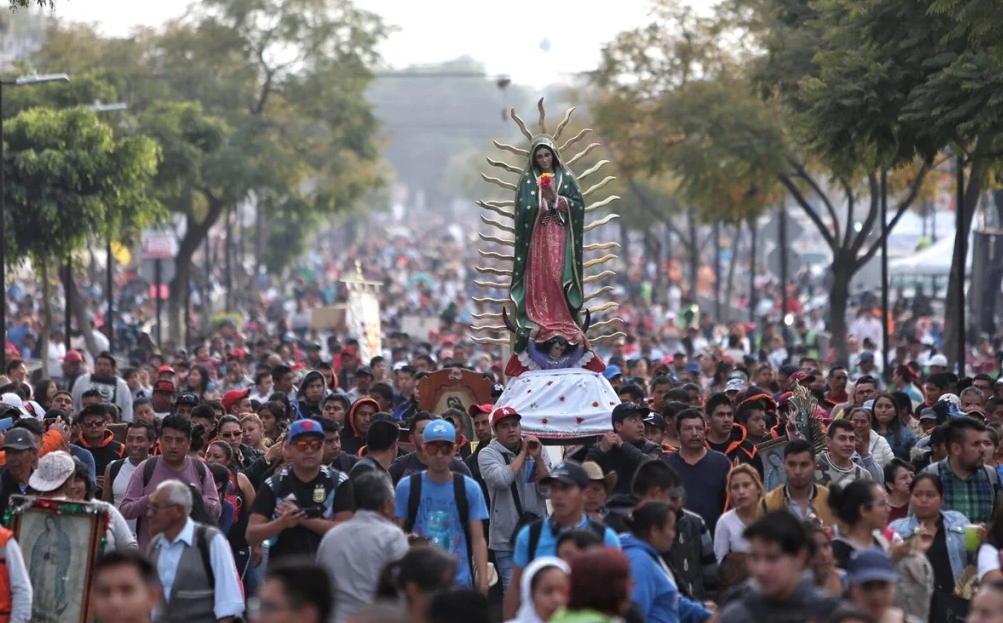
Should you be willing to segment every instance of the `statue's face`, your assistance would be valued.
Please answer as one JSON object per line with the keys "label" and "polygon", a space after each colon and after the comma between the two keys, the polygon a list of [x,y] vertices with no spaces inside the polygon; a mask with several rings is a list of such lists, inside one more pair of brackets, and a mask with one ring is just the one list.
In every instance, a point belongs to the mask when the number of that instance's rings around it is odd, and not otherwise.
{"label": "statue's face", "polygon": [[556,359],[560,357],[565,353],[566,349],[566,344],[558,340],[553,342],[550,347],[548,354],[552,359]]}
{"label": "statue's face", "polygon": [[549,171],[552,169],[553,161],[553,155],[549,148],[543,147],[539,147],[535,153],[534,157],[537,167],[544,171]]}

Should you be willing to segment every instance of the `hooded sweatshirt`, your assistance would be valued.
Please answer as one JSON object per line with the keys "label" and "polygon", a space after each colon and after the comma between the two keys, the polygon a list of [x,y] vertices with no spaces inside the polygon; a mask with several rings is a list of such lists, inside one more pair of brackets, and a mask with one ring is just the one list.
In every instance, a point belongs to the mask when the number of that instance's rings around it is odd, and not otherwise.
{"label": "hooded sweatshirt", "polygon": [[762,459],[755,444],[747,438],[747,432],[744,426],[737,424],[733,424],[730,438],[723,444],[712,444],[708,439],[707,444],[708,448],[724,453],[734,464],[750,464],[756,469],[761,479],[764,479],[764,467]]}
{"label": "hooded sweatshirt", "polygon": [[[125,454],[125,446],[114,439],[114,434],[111,430],[106,430],[103,437],[100,442],[92,446],[87,441],[81,433],[77,441],[77,445],[90,452],[94,459],[96,472],[99,475],[103,475],[108,464],[115,460],[122,458]],[[96,493],[96,497],[100,499],[102,492],[99,488]]]}
{"label": "hooded sweatshirt", "polygon": [[[306,398],[305,393],[301,393],[298,400],[295,401],[295,409],[299,415],[299,419],[305,419],[307,418],[318,419],[322,417],[322,403],[324,398],[324,394],[321,395],[321,400],[316,403],[309,403]],[[320,379],[326,389],[326,383],[323,376],[319,371],[312,370],[304,376],[299,388],[304,388],[311,382]]]}
{"label": "hooded sweatshirt", "polygon": [[532,597],[532,588],[533,580],[539,572],[553,568],[558,569],[570,577],[570,569],[566,562],[556,557],[547,556],[538,558],[529,564],[523,573],[520,583],[521,604],[516,617],[507,623],[545,623],[535,610]]}
{"label": "hooded sweatshirt", "polygon": [[633,582],[632,600],[638,607],[648,623],[678,623],[682,621],[701,623],[710,618],[711,612],[705,609],[701,604],[695,603],[680,595],[671,572],[658,552],[648,543],[630,534],[620,534],[622,550],[630,562]]}
{"label": "hooded sweatshirt", "polygon": [[342,451],[355,456],[365,444],[365,435],[359,433],[355,423],[355,418],[358,408],[364,404],[368,404],[374,408],[375,412],[379,412],[379,405],[374,399],[368,398],[361,398],[353,403],[345,420],[345,427],[341,435],[342,447]]}

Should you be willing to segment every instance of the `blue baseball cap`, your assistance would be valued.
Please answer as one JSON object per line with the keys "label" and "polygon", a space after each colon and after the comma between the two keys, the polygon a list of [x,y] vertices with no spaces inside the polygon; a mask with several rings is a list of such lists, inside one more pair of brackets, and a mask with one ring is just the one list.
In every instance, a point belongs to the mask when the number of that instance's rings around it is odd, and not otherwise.
{"label": "blue baseball cap", "polygon": [[612,380],[614,378],[618,376],[622,376],[622,371],[618,366],[614,365],[608,365],[603,372],[603,376],[608,380]]}
{"label": "blue baseball cap", "polygon": [[456,434],[454,426],[448,420],[442,419],[434,420],[426,426],[423,432],[423,438],[425,443],[436,442],[442,442],[455,443],[456,439]]}
{"label": "blue baseball cap", "polygon": [[316,436],[323,438],[324,434],[322,426],[317,420],[311,419],[303,419],[292,422],[287,438],[290,443],[300,437],[309,435]]}
{"label": "blue baseball cap", "polygon": [[701,369],[699,363],[695,362],[691,362],[686,366],[686,371],[690,373],[700,373]]}
{"label": "blue baseball cap", "polygon": [[895,564],[885,552],[876,548],[867,548],[869,549],[858,550],[851,558],[848,564],[848,581],[850,585],[858,585],[874,581],[894,583],[899,579]]}

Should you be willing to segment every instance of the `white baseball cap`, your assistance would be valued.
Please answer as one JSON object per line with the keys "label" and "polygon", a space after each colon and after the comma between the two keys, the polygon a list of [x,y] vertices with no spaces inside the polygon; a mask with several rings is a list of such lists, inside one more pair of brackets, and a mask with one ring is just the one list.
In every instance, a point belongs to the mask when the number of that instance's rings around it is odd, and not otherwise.
{"label": "white baseball cap", "polygon": [[25,408],[22,400],[18,394],[10,392],[12,393],[6,393],[0,396],[0,401],[4,406],[16,408],[26,417],[30,417],[31,415]]}
{"label": "white baseball cap", "polygon": [[948,367],[948,362],[946,356],[942,354],[938,354],[931,357],[928,362],[928,365],[933,366],[944,367]]}

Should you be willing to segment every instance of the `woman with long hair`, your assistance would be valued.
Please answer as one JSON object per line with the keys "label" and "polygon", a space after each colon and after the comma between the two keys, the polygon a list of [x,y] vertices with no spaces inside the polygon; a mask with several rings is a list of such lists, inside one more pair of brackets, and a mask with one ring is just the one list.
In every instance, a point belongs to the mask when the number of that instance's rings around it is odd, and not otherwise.
{"label": "woman with long hair", "polygon": [[714,545],[715,555],[720,565],[731,552],[748,553],[749,545],[743,535],[744,531],[757,518],[761,501],[764,494],[764,488],[757,471],[750,464],[742,464],[734,467],[728,475],[726,488],[731,508],[721,516],[715,528]]}
{"label": "woman with long hair", "polygon": [[965,528],[969,521],[964,515],[956,511],[943,509],[943,486],[939,476],[922,472],[913,479],[910,488],[910,516],[891,523],[890,528],[904,540],[913,539],[915,549],[924,551],[933,569],[934,581],[934,591],[953,595],[956,582],[968,565],[968,553],[966,547]]}
{"label": "woman with long hair", "polygon": [[258,451],[243,443],[243,431],[240,419],[233,415],[226,415],[220,419],[217,425],[217,437],[230,445],[233,451],[234,460],[237,470],[245,469],[263,455],[263,451]]}
{"label": "woman with long hair", "polygon": [[262,433],[265,439],[269,441],[269,446],[279,437],[285,428],[286,420],[286,411],[281,402],[274,401],[270,401],[258,408],[257,414],[262,424]]}
{"label": "woman with long hair", "polygon": [[571,561],[571,589],[567,608],[559,612],[551,619],[551,623],[611,623],[622,618],[630,607],[632,590],[630,561],[620,551],[604,548],[583,553]]}
{"label": "woman with long hair", "polygon": [[912,431],[904,425],[900,408],[895,397],[887,393],[882,393],[873,400],[871,411],[871,427],[873,432],[883,437],[896,457],[904,461],[909,461],[911,449],[916,444],[916,438]]}
{"label": "woman with long hair", "polygon": [[221,503],[226,499],[233,507],[232,526],[225,533],[232,550],[237,568],[246,585],[251,582],[251,586],[244,586],[248,591],[253,592],[253,580],[249,571],[252,558],[252,549],[246,540],[246,530],[251,508],[256,496],[255,489],[246,475],[240,472],[231,445],[225,441],[217,440],[210,443],[206,451],[206,462],[211,466],[219,466],[226,469],[226,480],[221,486],[217,479],[217,489],[221,492],[219,496]]}
{"label": "woman with long hair", "polygon": [[446,553],[435,547],[421,545],[412,547],[401,560],[389,564],[384,570],[376,587],[375,596],[377,601],[389,601],[404,607],[413,623],[431,623],[428,619],[428,609],[431,599],[436,593],[453,589],[457,567],[456,561]]}
{"label": "woman with long hair", "polygon": [[888,500],[890,508],[889,521],[893,522],[904,518],[908,515],[911,490],[915,470],[910,463],[896,457],[884,469],[884,480],[888,495]]}
{"label": "woman with long hair", "polygon": [[567,605],[570,588],[570,568],[566,562],[558,558],[546,556],[534,559],[524,571],[520,582],[521,606],[515,618],[509,623],[547,623],[555,613]]}
{"label": "woman with long hair", "polygon": [[[661,558],[671,548],[675,538],[675,512],[672,506],[666,502],[650,501],[643,504],[623,519],[631,533],[620,536],[623,552],[630,562],[633,584],[632,599],[647,623],[670,623],[685,618],[692,620],[702,620],[710,616],[702,607],[680,596],[675,582]],[[694,607],[702,609],[697,612]]]}
{"label": "woman with long hair", "polygon": [[842,487],[833,484],[829,488],[828,504],[845,528],[833,542],[833,550],[836,563],[840,568],[846,568],[853,553],[857,550],[876,547],[888,552],[891,543],[882,533],[888,524],[889,509],[887,494],[883,485],[871,480],[855,480]]}
{"label": "woman with long hair", "polygon": [[193,365],[191,368],[187,377],[185,389],[182,393],[189,393],[197,395],[203,401],[215,398],[215,386],[212,381],[206,368],[200,365]]}
{"label": "woman with long hair", "polygon": [[44,411],[48,411],[52,405],[52,400],[58,389],[56,382],[50,379],[42,379],[33,386],[32,398],[42,407]]}
{"label": "woman with long hair", "polygon": [[263,428],[261,420],[256,414],[248,413],[241,418],[240,422],[242,433],[242,443],[253,449],[264,453],[271,444],[266,444],[266,440],[263,432]]}

